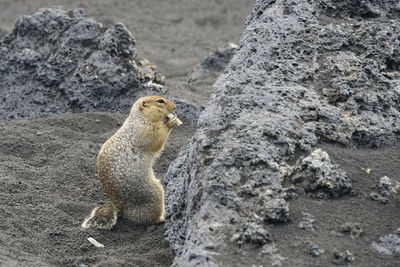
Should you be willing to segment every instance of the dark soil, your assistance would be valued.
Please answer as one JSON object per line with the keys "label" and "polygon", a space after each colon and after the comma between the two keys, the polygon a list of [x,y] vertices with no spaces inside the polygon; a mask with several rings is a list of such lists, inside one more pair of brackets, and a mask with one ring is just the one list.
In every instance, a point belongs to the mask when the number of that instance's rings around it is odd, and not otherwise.
{"label": "dark soil", "polygon": [[[304,194],[300,195],[298,199],[290,201],[290,214],[291,222],[279,225],[271,225],[271,232],[272,236],[279,238],[279,247],[282,255],[288,259],[284,262],[289,266],[326,266],[326,262],[331,262],[331,266],[335,266],[333,253],[335,249],[341,252],[348,250],[354,255],[355,261],[352,266],[399,266],[400,258],[395,256],[384,256],[379,254],[371,246],[372,242],[377,242],[379,237],[393,232],[400,227],[400,215],[399,211],[400,201],[400,196],[395,194],[387,205],[371,200],[369,196],[372,191],[378,192],[379,179],[386,175],[392,180],[400,182],[400,145],[388,148],[372,149],[347,149],[333,144],[325,144],[318,146],[329,154],[333,163],[340,164],[343,170],[347,172],[352,181],[353,189],[359,189],[360,193],[356,196],[347,196],[336,199],[329,199],[325,200],[313,199]],[[341,225],[348,222],[361,223],[363,231],[359,239],[352,239],[349,233],[340,232]],[[298,228],[298,224],[303,218],[302,211],[314,215],[315,233]],[[325,250],[325,254],[319,257],[312,257],[309,252],[310,242],[315,243]],[[363,169],[371,169],[369,176]]]}
{"label": "dark soil", "polygon": [[[164,224],[149,226],[136,225],[127,220],[121,220],[112,231],[91,229],[85,231],[79,226],[92,208],[108,201],[101,189],[96,174],[96,156],[102,144],[122,125],[125,115],[108,113],[85,113],[51,118],[0,124],[1,133],[0,140],[0,184],[0,209],[3,219],[0,225],[0,260],[3,266],[13,265],[32,266],[54,265],[58,266],[83,264],[101,266],[118,266],[122,264],[133,266],[167,266],[172,263],[173,255],[163,239]],[[195,128],[187,123],[173,131],[162,155],[156,163],[155,170],[157,177],[162,178],[171,160],[175,158],[180,148],[193,133]],[[89,236],[104,244],[106,248],[97,248],[87,241]]]}
{"label": "dark soil", "polygon": [[[378,192],[378,184],[381,177],[386,175],[394,181],[400,182],[400,144],[390,148],[371,149],[357,148],[352,149],[330,144],[323,144],[318,146],[328,153],[333,163],[340,164],[343,170],[347,172],[353,183],[353,189],[359,189],[360,194],[353,196],[346,196],[335,199],[318,199],[312,198],[306,194],[299,194],[298,198],[290,201],[290,222],[269,224],[269,231],[274,240],[271,247],[279,251],[271,253],[272,257],[268,257],[268,253],[262,253],[260,248],[250,245],[245,245],[240,248],[234,242],[226,250],[226,255],[220,260],[225,262],[230,266],[246,266],[246,262],[239,260],[251,257],[259,261],[264,266],[280,266],[274,264],[276,257],[283,266],[337,266],[334,262],[334,251],[344,252],[348,250],[353,254],[355,261],[347,264],[351,266],[383,266],[392,267],[400,265],[400,259],[399,255],[389,256],[381,255],[371,246],[372,242],[377,242],[381,236],[395,232],[400,226],[400,215],[399,211],[400,201],[400,195],[393,195],[387,205],[371,200],[369,196],[372,191]],[[360,223],[363,230],[360,237],[353,239],[349,233],[341,231],[341,226],[347,222]],[[314,216],[314,231],[299,228],[299,223],[304,220],[304,212]],[[312,256],[309,248],[311,243],[316,244],[319,248],[324,250],[324,254],[318,257]],[[369,176],[363,169],[371,169]]]}

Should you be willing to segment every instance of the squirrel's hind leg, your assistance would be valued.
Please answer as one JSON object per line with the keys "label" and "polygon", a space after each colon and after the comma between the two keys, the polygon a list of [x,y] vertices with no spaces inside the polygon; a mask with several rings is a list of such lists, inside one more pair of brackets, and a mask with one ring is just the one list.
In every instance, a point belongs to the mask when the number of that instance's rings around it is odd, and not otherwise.
{"label": "squirrel's hind leg", "polygon": [[118,216],[118,210],[112,205],[105,205],[103,206],[97,207],[93,209],[91,213],[84,221],[81,226],[85,229],[92,228],[92,227],[100,229],[110,229],[116,224]]}

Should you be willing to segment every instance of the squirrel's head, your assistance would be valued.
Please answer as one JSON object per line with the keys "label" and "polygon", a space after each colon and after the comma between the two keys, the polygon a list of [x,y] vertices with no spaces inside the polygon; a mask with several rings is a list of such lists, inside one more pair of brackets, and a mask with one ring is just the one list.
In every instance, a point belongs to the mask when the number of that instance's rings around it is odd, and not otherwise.
{"label": "squirrel's head", "polygon": [[133,108],[137,110],[143,114],[143,116],[153,121],[163,121],[165,122],[168,115],[169,114],[173,113],[175,109],[175,105],[170,101],[163,97],[159,96],[147,96],[141,98],[136,101]]}

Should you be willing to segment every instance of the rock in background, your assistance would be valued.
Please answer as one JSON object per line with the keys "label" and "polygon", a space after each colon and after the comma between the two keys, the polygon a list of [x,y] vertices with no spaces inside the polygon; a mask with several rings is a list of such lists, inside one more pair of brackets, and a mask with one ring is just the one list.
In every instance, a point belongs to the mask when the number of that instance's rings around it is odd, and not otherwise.
{"label": "rock in background", "polygon": [[223,47],[219,48],[208,56],[202,60],[201,64],[198,64],[193,72],[190,76],[188,80],[189,83],[197,80],[209,75],[213,73],[220,74],[225,68],[229,63],[237,49],[237,44],[230,43]]}
{"label": "rock in background", "polygon": [[[231,246],[241,245],[244,241],[260,247],[272,239],[268,232],[268,222],[285,222],[288,218],[289,208],[283,197],[283,179],[289,172],[292,162],[308,155],[319,141],[336,142],[346,146],[379,147],[395,144],[400,128],[400,42],[398,38],[400,6],[392,1],[304,1],[260,1],[255,5],[245,24],[245,28],[236,53],[224,73],[214,85],[210,105],[201,113],[198,124],[199,128],[189,144],[184,147],[166,175],[166,217],[167,239],[177,254],[174,262],[176,266],[196,265],[237,264],[240,258],[249,264],[257,262],[245,245],[241,247],[243,255],[230,255]],[[335,192],[335,196],[349,192],[347,185],[344,192]]]}
{"label": "rock in background", "polygon": [[[0,86],[2,93],[0,100],[0,120],[9,120],[40,117],[63,113],[97,111],[114,111],[127,113],[135,100],[143,95],[156,94],[165,95],[164,78],[156,71],[156,67],[146,60],[138,57],[135,48],[135,39],[123,24],[116,24],[107,29],[97,22],[89,18],[83,9],[65,10],[56,7],[47,9],[42,9],[33,15],[20,17],[15,23],[13,31],[0,40]],[[193,106],[183,101],[179,102],[183,104],[182,110],[190,110],[181,114],[189,114],[189,119],[194,120],[197,112]]]}

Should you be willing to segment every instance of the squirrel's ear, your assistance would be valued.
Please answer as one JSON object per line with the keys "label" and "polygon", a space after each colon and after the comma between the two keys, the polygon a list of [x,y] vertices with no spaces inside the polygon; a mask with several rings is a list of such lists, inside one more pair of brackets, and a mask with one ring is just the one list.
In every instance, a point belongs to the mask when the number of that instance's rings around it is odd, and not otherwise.
{"label": "squirrel's ear", "polygon": [[147,105],[146,101],[142,101],[141,105],[140,106],[140,110],[144,109],[143,108],[147,107]]}

